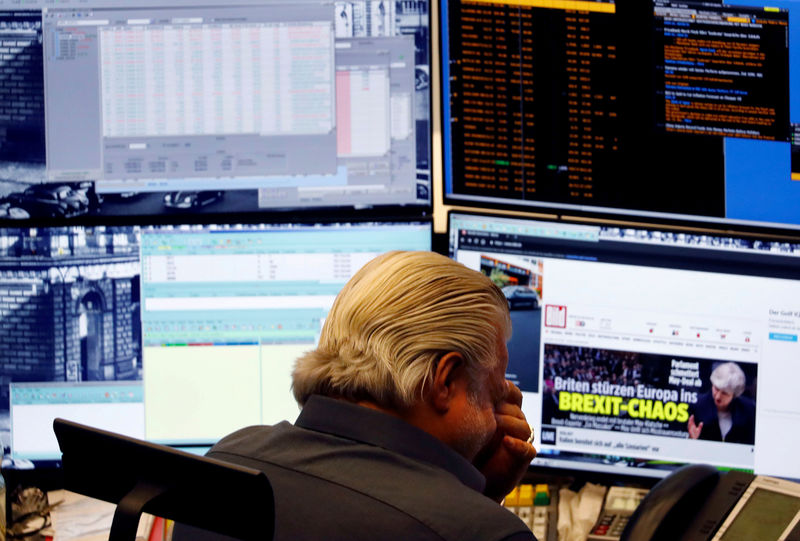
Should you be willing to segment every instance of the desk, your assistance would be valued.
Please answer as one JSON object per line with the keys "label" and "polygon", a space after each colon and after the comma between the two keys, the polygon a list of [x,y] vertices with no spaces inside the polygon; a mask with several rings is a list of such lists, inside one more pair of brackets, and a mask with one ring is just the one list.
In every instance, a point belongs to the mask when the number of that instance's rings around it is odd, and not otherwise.
{"label": "desk", "polygon": [[[46,541],[50,539],[54,541],[107,541],[116,505],[64,490],[54,490],[47,493],[48,504],[53,507],[50,513],[51,525],[38,534],[25,538],[29,541]],[[152,531],[156,518],[148,514],[143,514],[139,524],[137,539],[144,541],[153,541]],[[160,518],[158,524],[163,524]]]}

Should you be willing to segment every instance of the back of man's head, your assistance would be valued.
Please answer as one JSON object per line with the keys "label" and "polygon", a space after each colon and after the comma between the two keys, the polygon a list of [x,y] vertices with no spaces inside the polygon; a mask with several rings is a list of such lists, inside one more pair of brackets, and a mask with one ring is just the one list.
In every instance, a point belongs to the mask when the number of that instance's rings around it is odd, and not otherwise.
{"label": "back of man's head", "polygon": [[356,273],[338,295],[323,327],[318,347],[298,358],[293,374],[293,393],[301,406],[314,393],[356,401],[367,400],[386,408],[403,409],[411,406],[419,398],[439,359],[451,350],[462,354],[467,369],[474,379],[480,377],[496,363],[496,339],[498,335],[506,340],[510,337],[511,325],[506,300],[501,291],[485,276],[441,255],[430,252],[389,252],[372,260]]}

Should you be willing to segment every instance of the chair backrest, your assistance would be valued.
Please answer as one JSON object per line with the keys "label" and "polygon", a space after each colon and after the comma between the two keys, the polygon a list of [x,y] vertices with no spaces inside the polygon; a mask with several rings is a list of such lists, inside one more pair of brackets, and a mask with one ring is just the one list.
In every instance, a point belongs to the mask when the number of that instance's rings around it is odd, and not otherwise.
{"label": "chair backrest", "polygon": [[274,533],[274,499],[271,486],[265,474],[257,470],[196,455],[57,418],[53,427],[61,450],[65,489],[117,504],[109,541],[134,541],[140,516],[144,512],[235,538],[246,540],[271,540]]}

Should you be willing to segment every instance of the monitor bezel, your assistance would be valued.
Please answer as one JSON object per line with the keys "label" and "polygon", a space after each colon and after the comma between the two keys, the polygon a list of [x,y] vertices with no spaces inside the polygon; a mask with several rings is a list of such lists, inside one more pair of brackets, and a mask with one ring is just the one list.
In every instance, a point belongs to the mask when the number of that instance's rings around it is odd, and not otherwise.
{"label": "monitor bezel", "polygon": [[[527,475],[543,475],[561,479],[577,479],[611,485],[618,484],[623,477],[624,482],[649,487],[676,470],[699,462],[668,462],[646,471],[639,467],[635,467],[634,463],[639,460],[644,464],[648,459],[631,456],[622,457],[628,464],[623,466],[619,460],[616,466],[611,459],[600,467],[576,467],[582,464],[581,460],[559,459],[557,449],[555,454],[547,453],[540,458],[547,458],[547,464],[537,464],[535,459],[529,466]],[[644,224],[624,222],[594,220],[589,223],[578,220],[563,220],[559,218],[523,215],[519,213],[499,212],[486,209],[482,212],[478,209],[451,208],[447,210],[446,231],[440,245],[440,253],[452,258],[453,216],[473,216],[477,218],[518,220],[547,223],[555,225],[590,226],[600,227],[604,226],[627,227],[651,231],[671,230],[702,235],[716,235],[750,237],[756,237],[760,240],[780,242],[792,241],[797,242],[797,238],[762,234],[744,234],[739,231],[698,230],[679,225],[660,226],[656,224]],[[752,470],[715,465],[711,465],[721,472],[730,471],[742,471],[753,474]],[[798,263],[783,269],[784,273],[790,272]],[[612,458],[616,455],[602,455],[606,458]],[[577,453],[589,456],[590,453]],[[587,465],[592,462],[584,461]],[[782,478],[791,479],[787,476]]]}
{"label": "monitor bezel", "polygon": [[[445,104],[451,97],[445,94],[444,47],[444,27],[450,23],[442,15],[442,5],[461,0],[432,0],[436,7],[435,22],[438,32],[432,61],[438,89],[434,94],[437,107],[434,113],[441,141],[438,147],[439,181],[433,184],[441,190],[441,200],[443,205],[462,209],[466,212],[492,211],[497,212],[509,212],[528,215],[535,219],[555,216],[559,219],[580,223],[613,222],[635,226],[670,227],[756,235],[800,240],[800,219],[795,223],[773,222],[688,214],[649,211],[620,207],[605,207],[543,201],[536,201],[526,204],[517,200],[467,195],[448,191],[448,162],[454,157],[446,155],[446,123],[450,122],[445,116]],[[623,4],[628,9],[648,10],[634,0],[617,0],[617,5]],[[634,54],[645,54],[647,48],[643,47]],[[633,175],[633,171],[622,171],[620,175]]]}

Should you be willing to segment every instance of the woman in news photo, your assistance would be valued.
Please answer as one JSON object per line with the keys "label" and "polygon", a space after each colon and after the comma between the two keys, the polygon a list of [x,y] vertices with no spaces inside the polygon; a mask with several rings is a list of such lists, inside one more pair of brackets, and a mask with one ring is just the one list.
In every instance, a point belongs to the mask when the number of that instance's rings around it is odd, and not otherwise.
{"label": "woman in news photo", "polygon": [[755,433],[755,404],[753,400],[743,395],[746,384],[745,372],[735,363],[728,362],[717,365],[710,374],[711,390],[701,395],[692,409],[688,424],[689,438],[747,444],[753,444]]}

